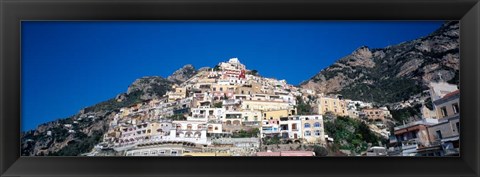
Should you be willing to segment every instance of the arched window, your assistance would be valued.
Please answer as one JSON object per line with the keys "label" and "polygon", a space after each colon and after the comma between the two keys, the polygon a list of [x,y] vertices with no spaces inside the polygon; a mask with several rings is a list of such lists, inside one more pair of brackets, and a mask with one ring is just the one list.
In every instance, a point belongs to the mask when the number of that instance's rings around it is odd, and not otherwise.
{"label": "arched window", "polygon": [[318,128],[319,126],[320,128],[320,123],[319,122],[315,122],[314,125],[314,127]]}
{"label": "arched window", "polygon": [[305,136],[311,136],[311,132],[309,131],[305,131]]}
{"label": "arched window", "polygon": [[305,123],[304,126],[306,128],[310,128],[310,124],[309,123]]}

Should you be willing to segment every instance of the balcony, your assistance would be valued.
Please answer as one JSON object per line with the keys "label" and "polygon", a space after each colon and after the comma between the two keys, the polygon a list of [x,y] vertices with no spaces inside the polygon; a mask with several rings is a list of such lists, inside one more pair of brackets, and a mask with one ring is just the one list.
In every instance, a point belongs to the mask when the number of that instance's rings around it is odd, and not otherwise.
{"label": "balcony", "polygon": [[417,149],[419,145],[418,140],[419,142],[418,138],[413,139],[407,140],[402,142],[402,149],[405,150]]}

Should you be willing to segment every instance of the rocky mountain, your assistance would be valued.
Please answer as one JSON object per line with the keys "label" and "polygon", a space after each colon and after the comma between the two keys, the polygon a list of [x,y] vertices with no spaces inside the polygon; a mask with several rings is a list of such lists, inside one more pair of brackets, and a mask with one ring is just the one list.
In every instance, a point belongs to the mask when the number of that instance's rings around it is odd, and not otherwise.
{"label": "rocky mountain", "polygon": [[177,84],[180,84],[184,82],[196,74],[197,72],[194,67],[190,64],[187,64],[173,73],[173,74],[168,77],[167,80]]}
{"label": "rocky mountain", "polygon": [[163,78],[159,76],[149,76],[147,77],[143,77],[135,80],[128,88],[127,92],[127,96],[132,97],[138,96],[141,100],[147,100],[161,97],[168,91],[169,91],[173,83],[173,82],[167,79]]}
{"label": "rocky mountain", "polygon": [[366,46],[361,46],[350,54],[340,59],[330,66],[322,70],[310,79],[300,84],[302,88],[312,89],[324,93],[337,93],[341,94],[346,98],[374,102],[381,104],[400,102],[410,99],[412,95],[422,94],[423,91],[427,89],[427,84],[432,81],[444,80],[454,84],[459,84],[459,66],[460,62],[459,49],[459,22],[453,21],[444,24],[434,32],[427,36],[388,47],[372,49]]}
{"label": "rocky mountain", "polygon": [[25,132],[22,133],[21,155],[26,156],[33,156],[51,155],[70,156],[88,152],[93,148],[95,144],[99,142],[103,135],[108,129],[108,123],[114,118],[112,112],[106,111],[91,112],[85,113],[83,109],[80,113],[65,119],[61,119],[39,125],[36,129]]}

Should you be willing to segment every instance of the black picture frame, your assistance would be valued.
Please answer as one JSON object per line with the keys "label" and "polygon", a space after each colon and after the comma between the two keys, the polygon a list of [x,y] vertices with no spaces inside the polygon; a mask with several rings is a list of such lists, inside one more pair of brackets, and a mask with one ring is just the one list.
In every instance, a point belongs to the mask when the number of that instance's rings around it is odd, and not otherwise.
{"label": "black picture frame", "polygon": [[[480,34],[480,4],[478,0],[298,0],[141,0],[112,0],[0,0],[1,20],[0,101],[0,176],[7,176],[480,176],[479,149],[479,110]],[[123,157],[20,157],[20,73],[20,24],[21,20],[460,20],[461,54],[460,84],[461,90],[461,157],[328,157],[322,158],[288,157],[186,157],[179,158]]]}

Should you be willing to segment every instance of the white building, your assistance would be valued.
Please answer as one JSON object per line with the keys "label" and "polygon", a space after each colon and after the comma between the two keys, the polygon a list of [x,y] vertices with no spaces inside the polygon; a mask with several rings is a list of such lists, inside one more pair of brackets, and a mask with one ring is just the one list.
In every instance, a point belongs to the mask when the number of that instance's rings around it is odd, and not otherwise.
{"label": "white building", "polygon": [[280,118],[280,125],[279,123],[280,129],[280,134],[281,138],[286,139],[297,140],[302,139],[302,124],[300,118],[301,117],[295,117],[291,116],[289,117],[284,117]]}
{"label": "white building", "polygon": [[432,101],[438,100],[447,94],[459,89],[458,88],[457,85],[451,84],[449,84],[445,82],[431,82],[429,85],[430,90],[430,94]]}
{"label": "white building", "polygon": [[225,108],[212,108],[209,106],[199,106],[201,107],[191,109],[192,115],[191,120],[219,120],[223,118],[225,114]]}

